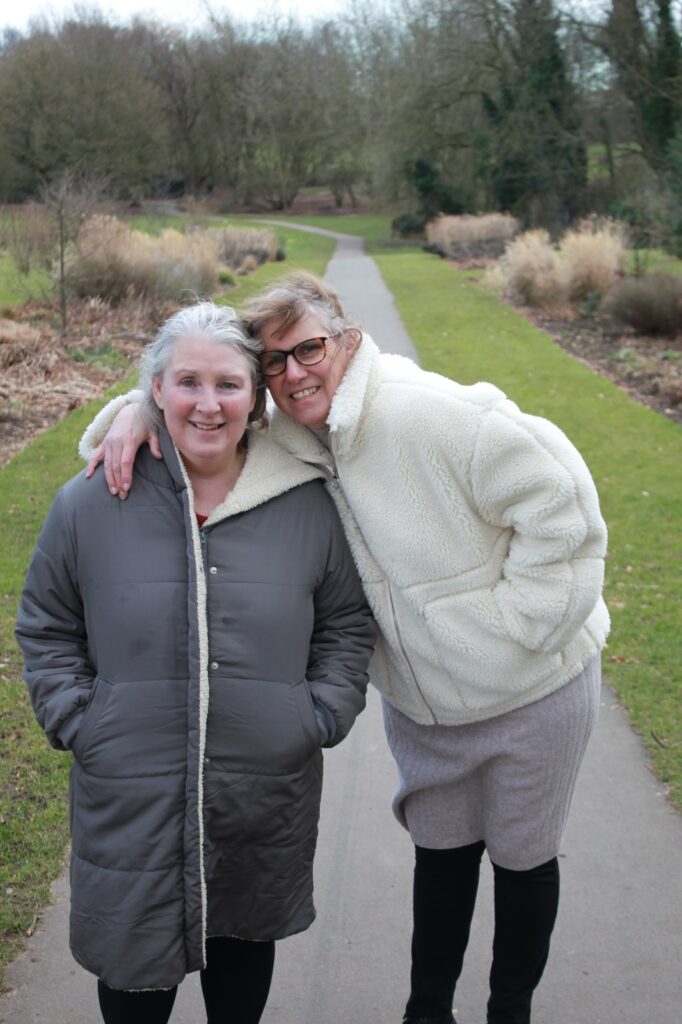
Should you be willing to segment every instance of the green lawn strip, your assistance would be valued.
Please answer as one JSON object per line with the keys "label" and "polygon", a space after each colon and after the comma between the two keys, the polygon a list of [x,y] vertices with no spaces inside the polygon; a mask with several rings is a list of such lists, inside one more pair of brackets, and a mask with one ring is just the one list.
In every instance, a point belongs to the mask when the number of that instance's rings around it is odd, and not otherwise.
{"label": "green lawn strip", "polygon": [[434,256],[407,253],[376,258],[425,366],[467,384],[483,378],[493,381],[525,410],[554,420],[581,450],[596,480],[609,530],[609,555],[607,565],[607,597],[614,625],[604,659],[605,671],[648,748],[659,776],[670,785],[672,799],[682,808],[682,731],[680,719],[679,644],[681,621],[679,596],[682,433],[679,426],[635,402],[606,380],[570,358],[545,335],[470,279],[470,273],[457,271]]}
{"label": "green lawn strip", "polygon": [[[391,224],[394,214],[347,214],[336,216],[305,216],[282,214],[280,215],[268,215],[268,219],[280,219],[294,223],[321,228],[342,234],[358,235],[364,238],[367,252],[371,254],[389,251],[402,251],[415,248],[421,244],[391,237]],[[248,217],[255,224],[260,220],[256,217]],[[240,217],[234,219],[235,224],[241,221]]]}
{"label": "green lawn strip", "polygon": [[20,656],[13,637],[17,605],[26,570],[43,520],[59,486],[83,466],[76,452],[78,438],[104,400],[131,385],[128,377],[102,397],[69,415],[52,429],[40,435],[0,471],[0,515],[7,541],[0,556],[0,894],[0,991],[2,969],[19,950],[40,909],[49,901],[49,886],[61,869],[68,835],[66,803],[70,757],[52,750],[35,720],[21,676]]}
{"label": "green lawn strip", "polygon": [[261,265],[254,274],[236,277],[236,286],[222,295],[218,301],[234,306],[238,309],[252,294],[289,272],[298,269],[306,269],[319,275],[323,274],[335,247],[335,243],[333,239],[285,228],[278,225],[276,227],[244,219],[240,223],[274,230],[285,250],[286,260],[279,262],[270,262]]}
{"label": "green lawn strip", "polygon": [[156,236],[168,228],[179,231],[184,231],[190,223],[195,225],[204,218],[189,217],[185,214],[179,213],[177,214],[134,214],[119,217],[133,230]]}
{"label": "green lawn strip", "polygon": [[46,270],[35,270],[26,275],[20,273],[8,252],[0,252],[0,314],[2,316],[1,307],[9,307],[25,302],[30,298],[43,298],[52,294],[52,282]]}

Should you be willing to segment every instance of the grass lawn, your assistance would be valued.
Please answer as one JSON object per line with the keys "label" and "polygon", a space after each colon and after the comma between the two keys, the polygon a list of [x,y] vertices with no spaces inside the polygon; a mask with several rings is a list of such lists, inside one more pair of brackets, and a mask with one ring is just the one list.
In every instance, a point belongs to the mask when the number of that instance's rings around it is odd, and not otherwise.
{"label": "grass lawn", "polygon": [[288,272],[297,269],[306,269],[322,276],[336,244],[333,239],[306,233],[280,226],[260,225],[255,221],[243,220],[244,224],[248,223],[253,226],[268,227],[275,231],[284,247],[286,254],[286,260],[282,262],[273,262],[262,265],[255,274],[236,278],[236,287],[225,294],[220,300],[238,308],[251,294]]}
{"label": "grass lawn", "polygon": [[[365,240],[367,252],[371,254],[384,252],[388,249],[402,250],[415,247],[418,243],[392,238],[391,229],[392,214],[373,215],[369,214],[346,214],[338,216],[305,216],[276,214],[268,219],[279,219],[308,226],[318,227],[345,234],[362,236]],[[257,224],[259,217],[248,217],[249,222]],[[229,218],[235,224],[245,218]]]}
{"label": "grass lawn", "polygon": [[41,298],[52,293],[51,281],[47,272],[42,270],[31,271],[28,275],[22,275],[17,269],[9,254],[5,252],[0,252],[0,307],[9,307],[26,301],[30,298]]}
{"label": "grass lawn", "polygon": [[[587,147],[588,168],[588,181],[608,178],[609,171],[607,151],[605,144],[593,144]],[[627,143],[612,145],[612,156],[615,166],[620,169],[627,163],[634,161],[641,163],[640,149],[636,143]]]}
{"label": "grass lawn", "polygon": [[67,837],[66,798],[70,757],[52,750],[35,721],[21,677],[19,656],[13,636],[16,607],[26,568],[39,531],[54,494],[63,481],[82,467],[75,451],[78,438],[92,417],[96,403],[88,404],[39,437],[0,472],[0,517],[8,544],[4,545],[0,557],[0,888],[0,969],[21,947],[24,935],[32,928],[37,913],[48,901],[50,884],[62,866]]}

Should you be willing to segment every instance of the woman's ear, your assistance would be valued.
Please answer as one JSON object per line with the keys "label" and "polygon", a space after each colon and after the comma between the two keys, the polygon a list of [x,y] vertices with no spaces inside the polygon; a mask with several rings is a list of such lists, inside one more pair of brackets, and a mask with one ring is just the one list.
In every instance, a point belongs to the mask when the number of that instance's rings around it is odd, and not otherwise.
{"label": "woman's ear", "polygon": [[159,380],[156,378],[152,378],[152,396],[157,406],[161,411],[163,407],[161,396],[161,389]]}
{"label": "woman's ear", "polygon": [[348,331],[349,339],[350,339],[349,350],[354,354],[360,345],[362,340],[362,331],[356,328],[353,328]]}

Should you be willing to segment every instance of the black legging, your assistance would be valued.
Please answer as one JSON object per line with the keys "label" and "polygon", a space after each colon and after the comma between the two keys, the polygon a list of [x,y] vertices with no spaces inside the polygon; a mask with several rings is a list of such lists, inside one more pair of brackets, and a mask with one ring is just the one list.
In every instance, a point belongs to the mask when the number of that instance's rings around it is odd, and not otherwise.
{"label": "black legging", "polygon": [[[201,973],[201,983],[207,1016],[207,1024],[259,1024],[268,997],[274,965],[275,943],[270,941],[257,942],[218,936],[207,940],[207,966]],[[174,1004],[177,989],[145,991],[124,991],[111,989],[100,980],[98,984],[99,1001],[104,1024],[167,1024]]]}
{"label": "black legging", "polygon": [[[443,850],[416,847],[414,884],[411,992],[406,1009],[407,1019],[450,1020],[455,988],[461,971],[476,900],[481,858],[485,847],[483,841],[463,847]],[[559,871],[557,858],[527,871],[512,871],[493,864],[495,881],[495,928],[487,1024],[529,1024],[532,995],[542,975],[548,956],[551,935],[556,917],[559,893]]]}

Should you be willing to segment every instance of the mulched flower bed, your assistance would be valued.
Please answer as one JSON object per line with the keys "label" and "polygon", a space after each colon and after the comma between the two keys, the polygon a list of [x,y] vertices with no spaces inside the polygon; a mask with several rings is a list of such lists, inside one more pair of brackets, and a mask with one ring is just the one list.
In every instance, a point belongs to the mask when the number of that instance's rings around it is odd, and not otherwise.
{"label": "mulched flower bed", "polygon": [[560,319],[522,307],[521,312],[536,326],[545,332],[568,353],[615,383],[634,399],[675,421],[682,424],[682,340],[678,338],[666,338],[640,335],[607,317]]}
{"label": "mulched flower bed", "polygon": [[55,303],[33,301],[13,309],[11,319],[0,317],[0,466],[4,465],[35,436],[55,423],[70,411],[99,395],[124,375],[137,360],[143,346],[154,337],[162,321],[174,311],[176,304],[152,307],[135,301],[115,308],[97,300],[70,301],[68,331],[62,337],[59,324],[59,312]]}

